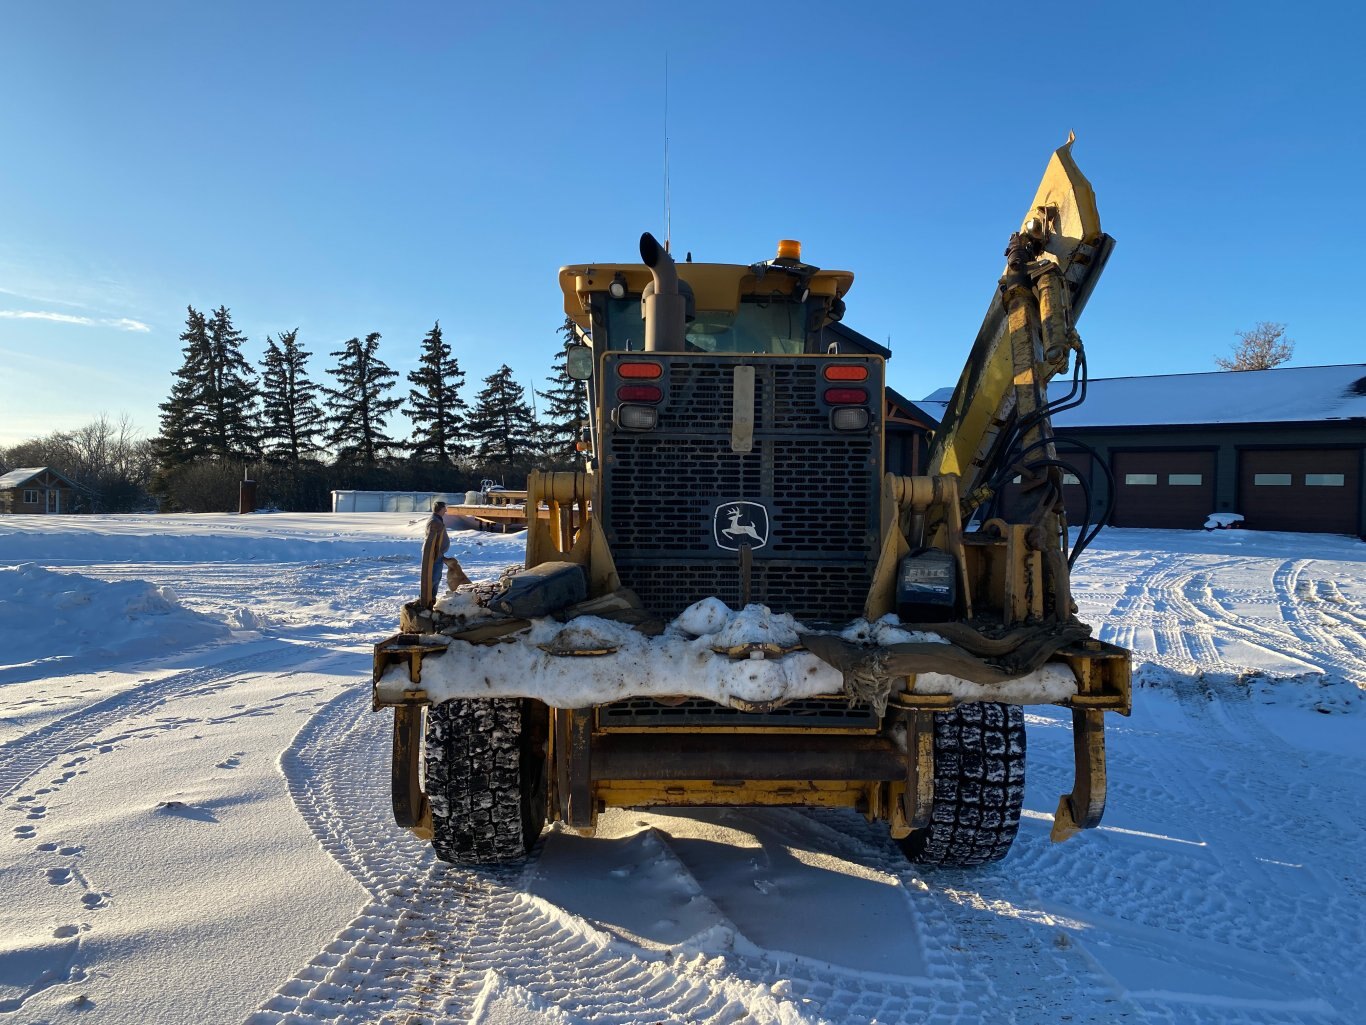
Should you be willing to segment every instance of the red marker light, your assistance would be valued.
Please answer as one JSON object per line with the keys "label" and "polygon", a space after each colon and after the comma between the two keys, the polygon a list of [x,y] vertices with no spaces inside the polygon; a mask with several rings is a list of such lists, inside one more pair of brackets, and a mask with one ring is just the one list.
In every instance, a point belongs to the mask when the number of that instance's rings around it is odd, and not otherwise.
{"label": "red marker light", "polygon": [[866,390],[859,388],[832,388],[826,390],[824,394],[825,402],[832,405],[842,405],[867,403],[868,395]]}
{"label": "red marker light", "polygon": [[868,370],[866,366],[853,364],[836,364],[825,366],[824,371],[825,379],[831,381],[865,381],[868,377]]}
{"label": "red marker light", "polygon": [[623,362],[618,365],[618,373],[620,377],[628,379],[659,379],[662,375],[662,367],[659,363],[639,362]]}
{"label": "red marker light", "polygon": [[662,400],[663,392],[659,387],[651,385],[631,385],[620,387],[617,392],[617,399],[622,402],[637,402],[656,403]]}

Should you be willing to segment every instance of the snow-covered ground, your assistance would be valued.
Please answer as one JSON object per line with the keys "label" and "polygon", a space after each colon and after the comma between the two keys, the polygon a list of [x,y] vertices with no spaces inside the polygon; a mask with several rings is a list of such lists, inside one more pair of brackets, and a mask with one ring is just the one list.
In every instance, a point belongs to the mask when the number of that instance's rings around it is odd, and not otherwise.
{"label": "snow-covered ground", "polygon": [[[1110,719],[1110,799],[1104,826],[1060,846],[1047,840],[1057,796],[1071,784],[1067,715],[1031,707],[1027,816],[1011,857],[984,870],[920,872],[907,864],[881,830],[852,815],[784,810],[609,814],[596,840],[549,832],[526,868],[469,872],[436,863],[423,845],[391,824],[388,807],[388,716],[369,711],[369,645],[393,630],[398,603],[413,594],[423,522],[401,514],[0,519],[0,1023],[417,1023],[898,1022],[1360,1023],[1366,1020],[1366,877],[1360,866],[1366,820],[1366,544],[1333,536],[1109,530],[1081,561],[1075,587],[1083,616],[1142,662],[1132,719]],[[520,559],[518,539],[457,533],[452,548],[475,577]]]}

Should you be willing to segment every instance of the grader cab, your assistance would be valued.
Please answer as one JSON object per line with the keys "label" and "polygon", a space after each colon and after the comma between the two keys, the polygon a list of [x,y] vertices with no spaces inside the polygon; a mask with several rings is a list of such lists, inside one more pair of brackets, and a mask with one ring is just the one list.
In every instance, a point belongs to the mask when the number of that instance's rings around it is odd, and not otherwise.
{"label": "grader cab", "polygon": [[[394,708],[394,815],[452,862],[478,864],[523,858],[549,819],[589,835],[606,807],[776,805],[848,807],[885,823],[911,859],[931,865],[977,865],[1004,857],[1019,827],[1025,766],[1024,704],[1049,702],[1072,710],[1075,784],[1058,802],[1054,840],[1099,823],[1105,802],[1104,712],[1130,712],[1129,652],[1091,638],[1070,597],[1069,569],[1097,528],[1066,523],[1063,478],[1075,470],[1051,429],[1052,412],[1085,396],[1085,354],[1074,326],[1114,244],[1101,230],[1093,192],[1070,156],[1071,141],[1056,152],[1018,230],[1010,234],[1006,268],[920,476],[884,472],[885,365],[881,355],[843,350],[828,325],[842,317],[853,274],[806,264],[796,243],[781,243],[776,258],[748,265],[679,263],[648,233],[640,241],[641,263],[566,266],[558,280],[584,345],[570,353],[570,371],[588,384],[592,446],[585,471],[530,475],[526,567],[492,590],[467,589],[404,606],[401,633],[375,647],[374,704]],[[1048,381],[1070,372],[1071,391],[1050,400]]]}

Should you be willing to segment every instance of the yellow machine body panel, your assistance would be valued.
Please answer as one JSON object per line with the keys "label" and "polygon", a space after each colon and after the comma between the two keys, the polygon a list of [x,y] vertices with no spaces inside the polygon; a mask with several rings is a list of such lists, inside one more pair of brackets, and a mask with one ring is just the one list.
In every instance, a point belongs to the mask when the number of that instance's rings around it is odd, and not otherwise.
{"label": "yellow machine body panel", "polygon": [[[701,311],[735,313],[743,297],[779,294],[789,296],[796,278],[780,273],[758,275],[755,266],[726,264],[684,263],[677,266],[679,278],[692,288],[696,309]],[[561,268],[558,277],[566,313],[582,331],[590,331],[588,296],[595,292],[606,292],[614,279],[621,278],[629,294],[640,294],[652,280],[651,270],[643,264],[581,264]],[[852,271],[816,270],[807,283],[813,297],[842,298],[851,288],[854,278]]]}

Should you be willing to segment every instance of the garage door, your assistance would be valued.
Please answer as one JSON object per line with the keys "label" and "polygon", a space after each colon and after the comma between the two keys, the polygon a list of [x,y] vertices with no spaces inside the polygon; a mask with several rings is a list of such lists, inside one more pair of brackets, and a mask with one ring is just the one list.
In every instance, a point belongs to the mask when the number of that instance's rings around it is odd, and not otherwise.
{"label": "garage door", "polygon": [[1356,534],[1360,524],[1360,453],[1356,450],[1284,449],[1272,451],[1245,451],[1240,453],[1239,510],[1246,517],[1246,526],[1255,529]]}
{"label": "garage door", "polygon": [[1116,452],[1113,463],[1116,485],[1116,502],[1112,521],[1115,526],[1194,529],[1202,527],[1209,514],[1214,511],[1215,452]]}

